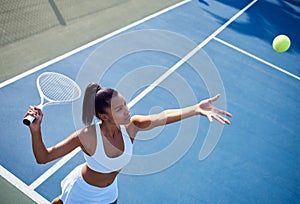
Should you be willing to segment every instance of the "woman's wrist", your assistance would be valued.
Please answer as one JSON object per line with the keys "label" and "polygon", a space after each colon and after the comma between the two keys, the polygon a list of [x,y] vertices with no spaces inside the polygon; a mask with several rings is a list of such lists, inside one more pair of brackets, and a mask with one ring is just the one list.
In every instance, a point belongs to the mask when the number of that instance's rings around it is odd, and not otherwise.
{"label": "woman's wrist", "polygon": [[42,134],[41,133],[41,127],[40,126],[36,127],[32,128],[34,127],[30,127],[30,131],[32,135],[33,136]]}

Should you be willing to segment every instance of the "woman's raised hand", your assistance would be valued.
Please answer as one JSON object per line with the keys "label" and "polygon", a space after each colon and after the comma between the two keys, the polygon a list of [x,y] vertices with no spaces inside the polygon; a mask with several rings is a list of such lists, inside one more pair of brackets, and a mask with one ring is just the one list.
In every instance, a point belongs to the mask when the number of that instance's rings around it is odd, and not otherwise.
{"label": "woman's raised hand", "polygon": [[224,125],[225,123],[229,125],[231,124],[229,120],[225,117],[224,116],[232,117],[232,114],[226,111],[216,108],[212,103],[216,101],[220,98],[220,94],[217,95],[211,98],[203,100],[198,104],[198,107],[197,112],[201,115],[205,116],[210,120],[208,121],[212,122],[214,118],[216,120],[219,122]]}
{"label": "woman's raised hand", "polygon": [[43,112],[42,111],[39,107],[35,106],[30,106],[27,112],[24,117],[28,116],[29,115],[33,116],[36,119],[31,123],[30,128],[30,129],[37,130],[40,128],[40,125],[42,121],[43,116]]}

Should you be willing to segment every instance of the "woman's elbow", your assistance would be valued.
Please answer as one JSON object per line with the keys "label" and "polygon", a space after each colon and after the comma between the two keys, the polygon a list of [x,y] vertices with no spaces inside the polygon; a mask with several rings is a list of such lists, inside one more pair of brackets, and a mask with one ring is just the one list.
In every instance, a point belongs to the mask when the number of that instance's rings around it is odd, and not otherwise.
{"label": "woman's elbow", "polygon": [[35,155],[35,159],[38,164],[45,164],[49,162],[50,162],[50,160],[47,155],[41,156],[43,155],[37,155],[39,156]]}
{"label": "woman's elbow", "polygon": [[35,161],[39,164],[46,164],[50,161],[45,157],[35,157]]}
{"label": "woman's elbow", "polygon": [[36,162],[39,164],[45,164],[49,162],[45,159],[36,158]]}

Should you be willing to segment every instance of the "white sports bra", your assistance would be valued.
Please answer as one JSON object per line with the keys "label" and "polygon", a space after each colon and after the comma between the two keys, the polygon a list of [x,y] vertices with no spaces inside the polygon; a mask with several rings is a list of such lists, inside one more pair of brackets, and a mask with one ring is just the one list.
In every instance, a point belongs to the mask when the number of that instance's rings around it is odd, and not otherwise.
{"label": "white sports bra", "polygon": [[133,146],[130,138],[127,133],[126,129],[122,124],[121,129],[121,131],[124,143],[124,151],[120,156],[113,158],[108,157],[105,152],[99,123],[98,123],[94,126],[96,126],[96,134],[97,140],[96,149],[95,153],[91,156],[88,155],[84,153],[84,157],[89,168],[97,172],[106,173],[110,173],[121,169],[128,164],[132,156],[132,152]]}

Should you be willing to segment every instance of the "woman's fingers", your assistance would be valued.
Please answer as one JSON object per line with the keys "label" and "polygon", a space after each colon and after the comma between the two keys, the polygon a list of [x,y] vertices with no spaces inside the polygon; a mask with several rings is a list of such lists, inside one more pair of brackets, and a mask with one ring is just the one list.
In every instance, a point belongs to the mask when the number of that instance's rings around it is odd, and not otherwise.
{"label": "woman's fingers", "polygon": [[230,125],[231,124],[230,120],[229,120],[226,118],[216,113],[211,113],[213,114],[208,114],[207,117],[211,123],[212,121],[213,123],[213,119],[217,120],[218,122],[224,125],[226,124]]}
{"label": "woman's fingers", "polygon": [[232,118],[232,114],[226,111],[216,108],[215,108],[214,112],[218,113],[219,114],[225,115],[231,118]]}
{"label": "woman's fingers", "polygon": [[[217,94],[217,95],[209,99],[204,100],[201,102],[200,103],[200,109],[202,109],[202,110],[201,114],[208,117],[209,121],[212,122],[213,120],[214,119],[221,123],[222,125],[226,124],[230,125],[231,124],[230,120],[229,120],[225,117],[224,116],[228,116],[228,117],[232,118],[232,114],[228,112],[215,107],[211,104],[216,101],[220,98],[220,94]],[[223,116],[221,115],[225,115]]]}
{"label": "woman's fingers", "polygon": [[216,101],[220,98],[220,94],[217,94],[217,95],[209,99],[211,100],[208,101],[212,102],[215,102]]}
{"label": "woman's fingers", "polygon": [[224,125],[225,123],[229,125],[232,123],[226,118],[218,114],[217,114],[213,117],[220,122],[220,123]]}
{"label": "woman's fingers", "polygon": [[214,113],[213,118],[223,125],[226,123],[216,114],[215,115]]}
{"label": "woman's fingers", "polygon": [[35,114],[34,107],[32,106],[30,106],[28,110],[24,116],[25,117],[29,115],[33,115],[32,116]]}
{"label": "woman's fingers", "polygon": [[213,122],[213,119],[211,114],[207,115],[207,116],[210,122]]}
{"label": "woman's fingers", "polygon": [[38,115],[42,116],[43,114],[41,108],[40,108],[37,106],[34,107],[34,108],[37,112]]}
{"label": "woman's fingers", "polygon": [[44,114],[42,113],[41,109],[36,106],[30,106],[27,112],[24,117],[28,116],[29,115],[33,116],[33,118],[34,116],[36,120],[37,119]]}

